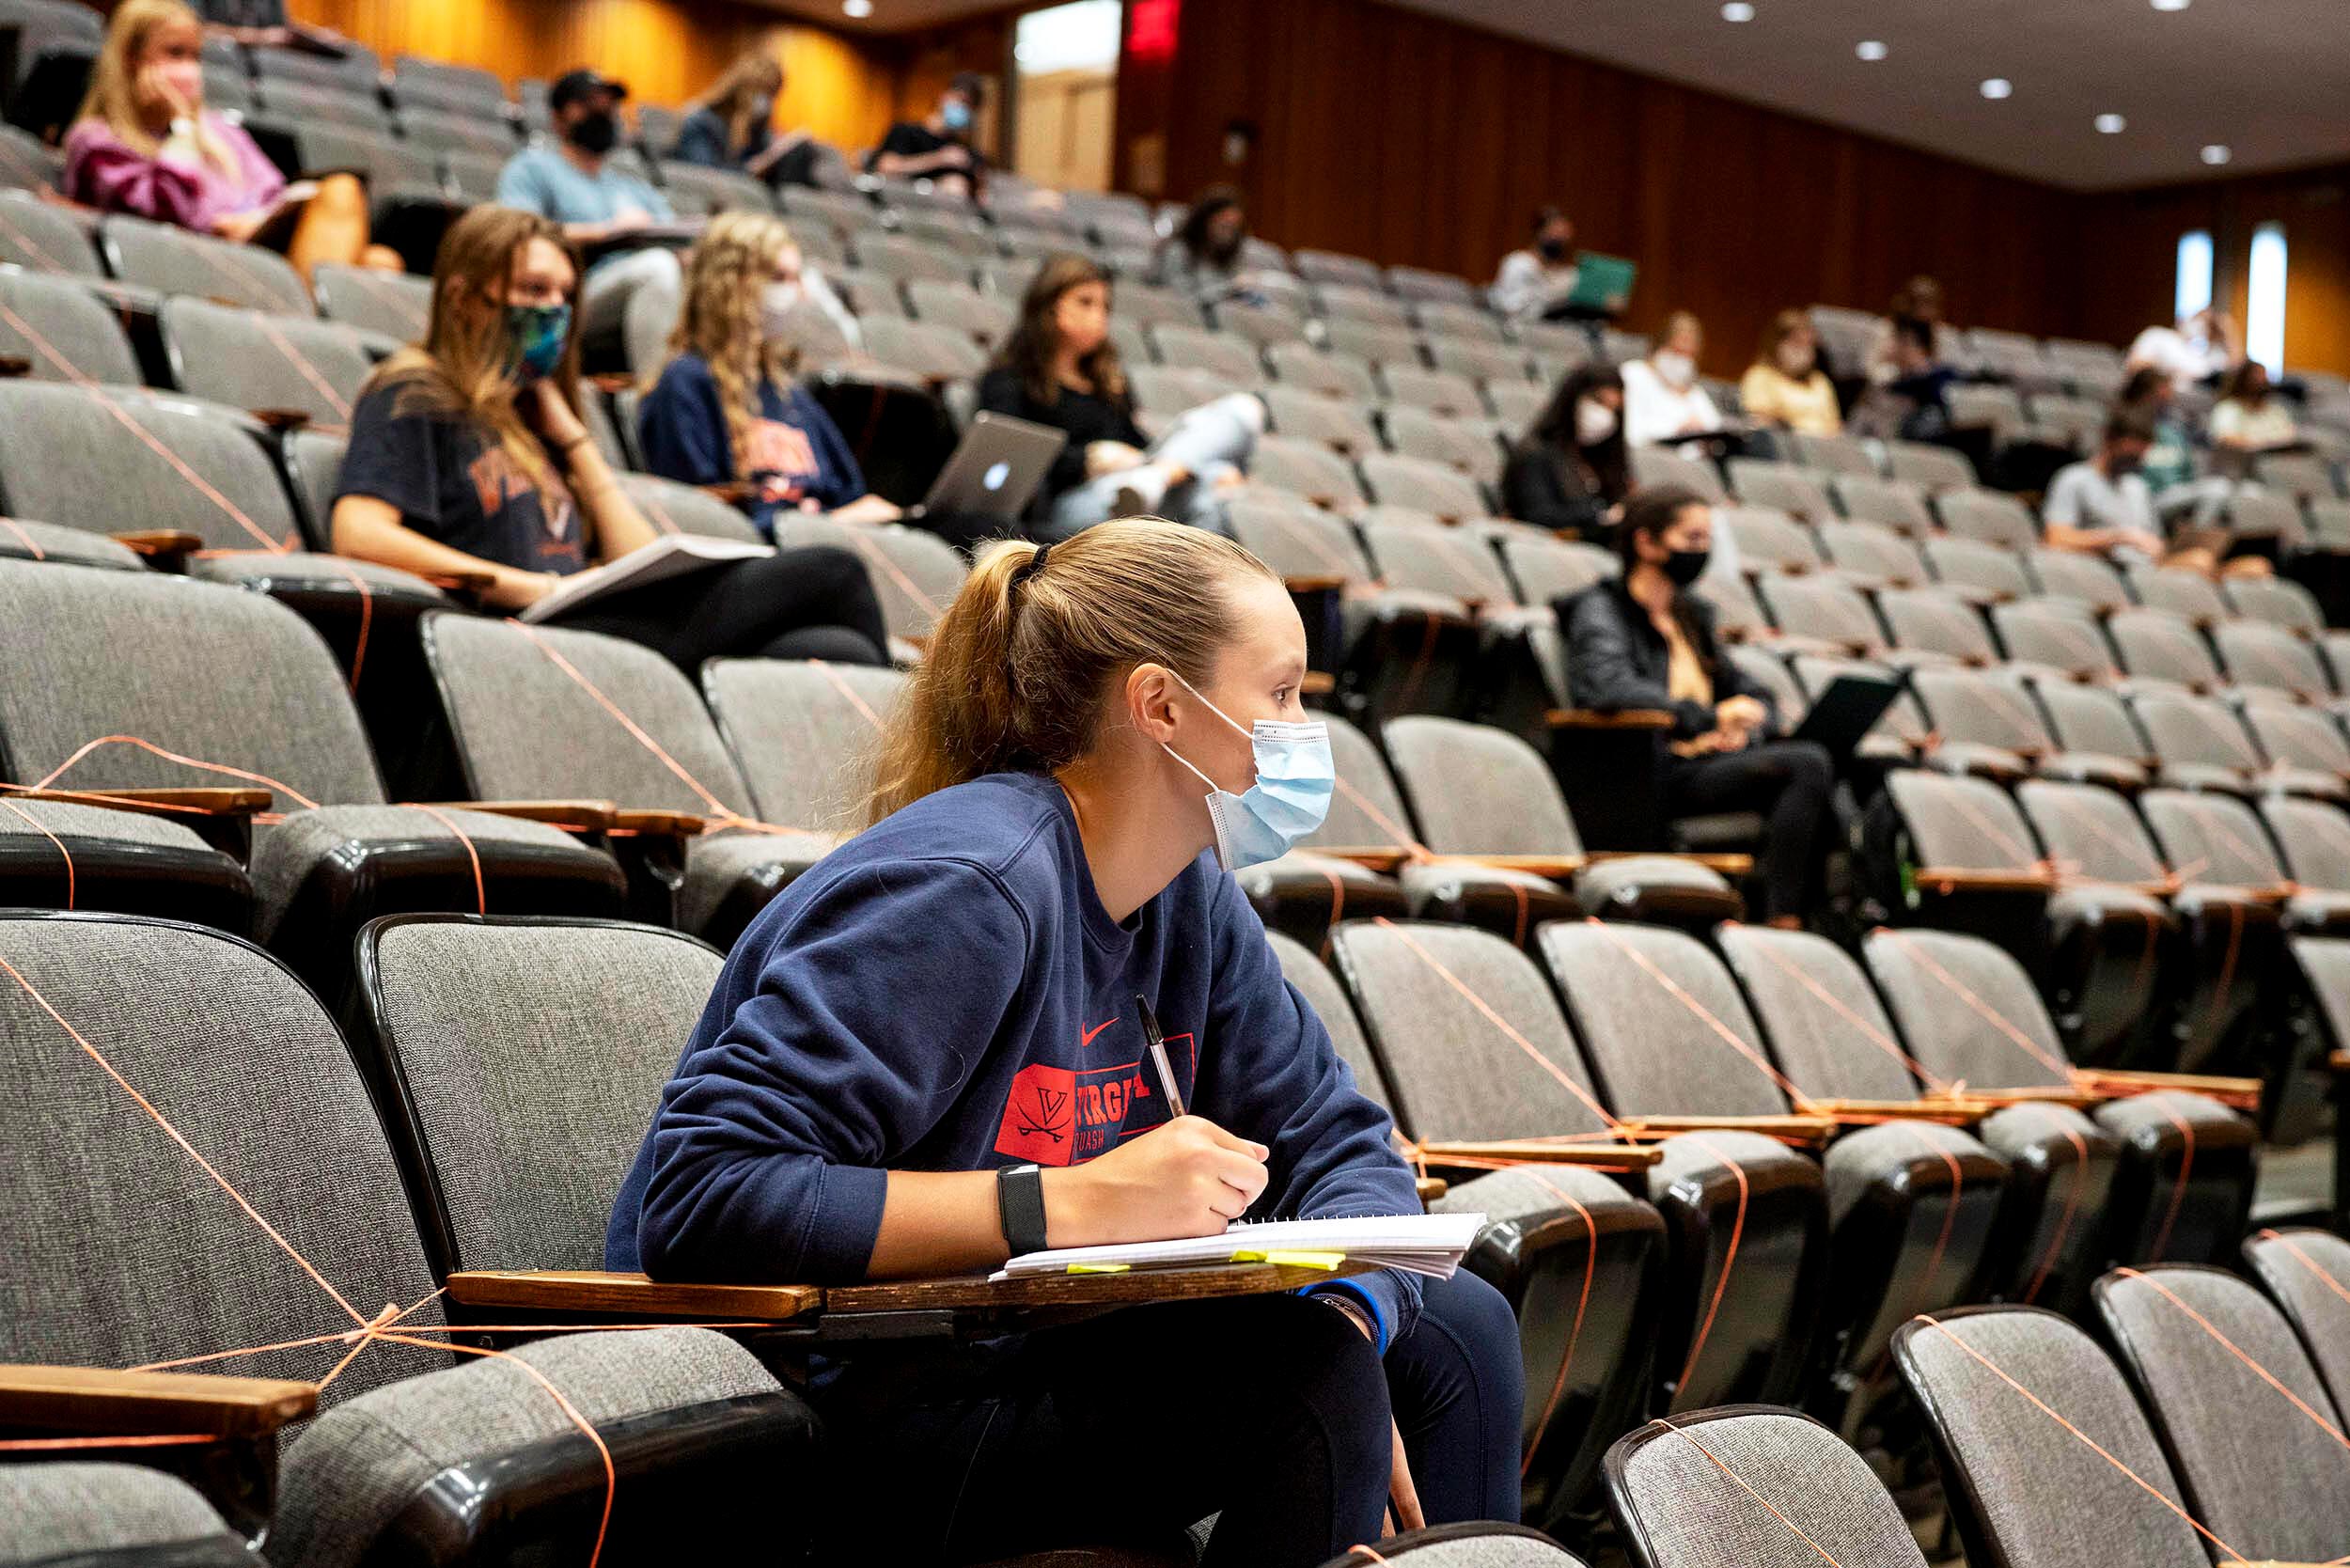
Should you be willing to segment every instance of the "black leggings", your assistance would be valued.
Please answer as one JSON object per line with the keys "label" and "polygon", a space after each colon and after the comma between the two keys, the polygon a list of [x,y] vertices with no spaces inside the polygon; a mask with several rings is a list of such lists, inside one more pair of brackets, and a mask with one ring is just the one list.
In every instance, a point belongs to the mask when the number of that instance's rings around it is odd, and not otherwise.
{"label": "black leggings", "polygon": [[1523,1370],[1514,1320],[1499,1293],[1464,1268],[1449,1281],[1428,1281],[1418,1325],[1382,1357],[1345,1315],[1313,1299],[1276,1295],[1136,1307],[1030,1335],[1001,1367],[979,1375],[912,1364],[885,1378],[903,1393],[885,1393],[853,1368],[817,1399],[839,1462],[843,1525],[858,1561],[913,1565],[978,1560],[1056,1547],[1168,1540],[1203,1517],[1219,1515],[1202,1568],[1314,1568],[1356,1544],[1378,1539],[1387,1497],[1394,1426],[1400,1428],[1427,1523],[1517,1519]]}
{"label": "black leggings", "polygon": [[820,658],[840,663],[874,665],[887,663],[887,635],[877,598],[862,563],[852,552],[834,546],[806,546],[683,575],[595,602],[577,613],[555,617],[552,624],[626,638],[660,652],[695,680],[704,660],[722,657]]}
{"label": "black leggings", "polygon": [[1693,758],[1668,757],[1663,781],[1666,813],[1673,817],[1752,809],[1765,813],[1769,831],[1764,859],[1765,917],[1799,916],[1804,912],[1821,855],[1821,839],[1828,819],[1835,769],[1826,749],[1814,743],[1784,740],[1758,744],[1739,752]]}

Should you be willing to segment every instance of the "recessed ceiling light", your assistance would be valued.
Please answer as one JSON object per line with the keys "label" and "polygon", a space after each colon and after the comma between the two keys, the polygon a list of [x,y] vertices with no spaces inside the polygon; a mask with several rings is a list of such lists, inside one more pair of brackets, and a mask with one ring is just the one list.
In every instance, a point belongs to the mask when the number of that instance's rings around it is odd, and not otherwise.
{"label": "recessed ceiling light", "polygon": [[1981,83],[1980,91],[1984,98],[1995,101],[2007,99],[2013,92],[2013,85],[2008,79],[1994,77]]}
{"label": "recessed ceiling light", "polygon": [[1755,7],[1747,0],[1730,0],[1722,7],[1721,15],[1726,22],[1744,23],[1753,20],[1756,13]]}
{"label": "recessed ceiling light", "polygon": [[2096,117],[2094,122],[2095,129],[2101,133],[2109,134],[2118,134],[2126,129],[2127,122],[2124,117],[2119,114],[2107,113]]}
{"label": "recessed ceiling light", "polygon": [[2159,11],[2171,12],[2181,11],[2188,8],[2192,0],[2152,0],[2153,8]]}
{"label": "recessed ceiling light", "polygon": [[1880,40],[1863,40],[1856,46],[1856,54],[1860,60],[1872,63],[1884,60],[1889,52],[1887,44]]}
{"label": "recessed ceiling light", "polygon": [[842,11],[851,18],[860,20],[870,16],[873,9],[873,0],[842,0]]}
{"label": "recessed ceiling light", "polygon": [[2214,144],[2202,148],[2201,153],[2201,161],[2207,165],[2216,166],[2225,165],[2232,160],[2232,149],[2225,145]]}

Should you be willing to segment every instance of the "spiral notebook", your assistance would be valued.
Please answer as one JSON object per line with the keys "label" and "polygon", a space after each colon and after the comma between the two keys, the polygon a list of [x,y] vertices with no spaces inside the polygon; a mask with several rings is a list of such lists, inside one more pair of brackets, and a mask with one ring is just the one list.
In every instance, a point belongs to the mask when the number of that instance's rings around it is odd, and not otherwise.
{"label": "spiral notebook", "polygon": [[1308,1258],[1330,1258],[1443,1278],[1451,1277],[1485,1222],[1482,1214],[1425,1214],[1421,1215],[1277,1221],[1237,1225],[1213,1236],[1038,1251],[1013,1258],[992,1278],[997,1280],[1074,1272],[1106,1272],[1263,1261],[1284,1262]]}

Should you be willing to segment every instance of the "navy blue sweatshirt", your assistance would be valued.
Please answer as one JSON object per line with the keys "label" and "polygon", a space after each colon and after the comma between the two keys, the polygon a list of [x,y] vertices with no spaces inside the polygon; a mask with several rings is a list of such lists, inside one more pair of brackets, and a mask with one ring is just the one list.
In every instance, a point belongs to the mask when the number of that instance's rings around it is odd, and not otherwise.
{"label": "navy blue sweatshirt", "polygon": [[[779,477],[791,485],[790,504],[807,498],[828,511],[858,499],[867,493],[863,475],[843,435],[820,404],[803,389],[762,380],[759,387],[760,414],[746,431],[746,462],[737,470],[716,381],[704,359],[688,352],[674,358],[640,404],[637,434],[648,470],[663,478],[697,486]],[[760,502],[751,515],[761,533],[771,533],[778,503]]]}
{"label": "navy blue sweatshirt", "polygon": [[[1150,997],[1189,1110],[1269,1147],[1269,1184],[1249,1219],[1418,1214],[1415,1182],[1392,1146],[1388,1115],[1361,1095],[1311,1007],[1285,981],[1256,914],[1207,855],[1125,922],[1113,922],[1097,897],[1069,801],[1051,777],[1004,773],[934,793],[859,835],[793,883],[765,909],[733,949],[618,1199],[607,1237],[606,1265],[678,1280],[850,1282],[864,1278],[880,1224],[887,1169],[950,1171],[1081,1163],[1170,1120],[1143,1043],[1133,997]],[[1420,1301],[1417,1278],[1382,1272],[1330,1282],[1373,1309],[1383,1347],[1411,1328]]]}

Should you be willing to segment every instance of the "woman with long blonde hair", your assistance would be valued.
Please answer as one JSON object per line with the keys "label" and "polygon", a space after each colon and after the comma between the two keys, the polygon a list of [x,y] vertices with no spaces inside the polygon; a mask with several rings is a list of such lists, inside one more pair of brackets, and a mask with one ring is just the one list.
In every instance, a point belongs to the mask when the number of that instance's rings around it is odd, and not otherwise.
{"label": "woman with long blonde hair", "polygon": [[[1006,541],[986,552],[934,629],[928,656],[888,719],[871,825],[793,882],[740,938],[658,1106],[607,1230],[606,1265],[664,1279],[773,1279],[824,1284],[985,1272],[1032,1249],[1216,1235],[1236,1219],[1415,1214],[1419,1206],[1385,1112],[1360,1093],[1314,1011],[1290,985],[1233,872],[1277,856],[1319,825],[1335,784],[1327,730],[1302,707],[1306,635],[1281,578],[1230,540],[1162,520],[1124,519],[1044,547]],[[1465,1268],[1445,1281],[1374,1271],[1281,1294],[1134,1307],[1087,1324],[1040,1329],[948,1367],[846,1347],[812,1394],[834,1442],[847,1558],[890,1563],[972,1562],[1100,1540],[1149,1538],[1218,1513],[1203,1568],[1310,1568],[1377,1536],[1389,1508],[1399,1528],[1518,1516],[1523,1366],[1510,1307]],[[1165,1042],[1167,1074],[1151,1067],[1150,1039]]]}
{"label": "woman with long blonde hair", "polygon": [[669,343],[670,358],[639,408],[639,440],[649,469],[666,478],[700,486],[743,486],[756,525],[771,534],[777,510],[824,511],[847,522],[885,522],[900,516],[899,508],[867,492],[860,467],[838,428],[820,404],[791,382],[791,318],[805,306],[821,309],[823,285],[803,271],[801,253],[785,223],[771,214],[731,211],[714,217],[687,261],[682,309]]}
{"label": "woman with long blonde hair", "polygon": [[[432,577],[475,579],[487,604],[516,611],[541,600],[569,575],[653,544],[657,534],[617,478],[581,416],[575,301],[580,267],[558,225],[531,212],[483,205],[453,223],[440,248],[426,340],[381,366],[355,408],[331,522],[336,551]],[[691,675],[713,656],[819,657],[855,663],[884,662],[887,637],[870,581],[853,553],[807,547],[715,566],[591,600],[556,617],[558,624],[626,637],[661,651]]]}
{"label": "woman with long blonde hair", "polygon": [[705,94],[689,104],[670,156],[676,160],[712,168],[735,169],[772,183],[809,183],[816,145],[805,130],[776,135],[773,123],[776,104],[783,89],[786,76],[780,64],[772,55],[758,51],[741,56]]}
{"label": "woman with long blonde hair", "polygon": [[[201,63],[202,24],[183,0],[124,0],[114,12],[79,116],[65,140],[64,195],[104,211],[125,212],[242,243],[260,238],[274,242],[306,277],[317,261],[357,262],[398,269],[399,257],[370,243],[365,188],[350,174],[290,184],[242,127],[205,108]],[[291,207],[300,211],[290,227],[274,222]]]}

